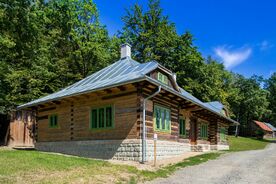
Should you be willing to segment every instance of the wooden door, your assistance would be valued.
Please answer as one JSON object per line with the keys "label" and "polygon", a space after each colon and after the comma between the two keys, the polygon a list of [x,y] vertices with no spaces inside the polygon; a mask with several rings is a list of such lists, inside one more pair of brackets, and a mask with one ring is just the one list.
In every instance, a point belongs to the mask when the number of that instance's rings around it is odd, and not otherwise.
{"label": "wooden door", "polygon": [[197,124],[195,120],[191,120],[193,121],[190,121],[190,143],[194,145],[197,144],[197,131],[198,127],[197,129]]}
{"label": "wooden door", "polygon": [[25,112],[21,112],[16,115],[14,115],[10,123],[10,130],[9,141],[9,145],[13,147],[33,147],[34,145],[34,117],[32,117],[32,113]]}

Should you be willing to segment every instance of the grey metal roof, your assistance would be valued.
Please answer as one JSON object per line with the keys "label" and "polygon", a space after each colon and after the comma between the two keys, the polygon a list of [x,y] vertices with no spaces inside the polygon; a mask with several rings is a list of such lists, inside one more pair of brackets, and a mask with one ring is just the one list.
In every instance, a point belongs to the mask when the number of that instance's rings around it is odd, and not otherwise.
{"label": "grey metal roof", "polygon": [[217,113],[222,113],[222,111],[224,107],[224,105],[218,101],[213,101],[211,102],[205,102],[204,104],[209,107],[213,109],[213,110],[219,112]]}
{"label": "grey metal roof", "polygon": [[271,130],[276,132],[276,128],[272,125],[269,123],[265,123]]}
{"label": "grey metal roof", "polygon": [[155,79],[152,78],[146,75],[160,66],[156,61],[147,62],[142,64],[135,61],[128,57],[118,61],[107,67],[77,82],[72,85],[65,88],[57,92],[35,100],[25,104],[19,106],[18,109],[20,109],[37,105],[51,101],[58,100],[65,97],[74,96],[91,92],[108,88],[118,86],[124,84],[136,82],[146,80],[157,85],[161,85],[165,89],[171,92],[208,110],[234,123],[239,123],[231,119],[218,112],[218,109],[209,104],[204,103],[180,87],[180,92],[179,92]]}
{"label": "grey metal roof", "polygon": [[138,80],[142,80],[146,74],[158,67],[158,63],[154,61],[146,63],[141,64],[135,61],[130,58],[124,58],[101,70],[87,77],[72,85],[67,87],[62,90],[57,92],[38,99],[25,104],[18,106],[19,109],[28,107],[51,101],[57,100],[65,97],[78,95],[102,89],[102,88],[106,88]]}

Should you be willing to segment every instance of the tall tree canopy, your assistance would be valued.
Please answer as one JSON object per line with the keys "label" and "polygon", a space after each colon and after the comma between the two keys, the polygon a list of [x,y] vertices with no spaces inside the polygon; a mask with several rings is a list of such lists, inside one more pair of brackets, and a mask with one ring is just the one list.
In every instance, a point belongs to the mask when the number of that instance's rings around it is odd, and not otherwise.
{"label": "tall tree canopy", "polygon": [[[147,9],[145,10],[137,4],[129,9],[123,18],[124,26],[117,36],[110,37],[105,26],[100,23],[98,10],[95,3],[91,0],[2,0],[0,4],[0,113],[7,113],[15,106],[54,92],[71,84],[99,70],[115,61],[119,58],[119,44],[129,42],[132,46],[134,60],[141,62],[155,60],[177,74],[177,81],[180,86],[203,101],[221,101],[230,109],[232,118],[237,119],[245,128],[252,119],[263,120],[273,122],[276,126],[276,72],[266,82],[260,76],[253,76],[249,78],[227,71],[221,63],[210,57],[204,58],[194,44],[194,37],[189,31],[182,34],[177,33],[176,27],[163,12],[159,0],[149,0]],[[261,88],[265,82],[265,88]]]}
{"label": "tall tree canopy", "polygon": [[271,110],[271,114],[270,115],[267,119],[276,127],[276,72],[274,72],[271,76],[266,82],[265,87],[269,92],[269,97],[268,99],[270,103],[269,104],[269,110]]}
{"label": "tall tree canopy", "polygon": [[134,58],[140,62],[146,62],[152,60],[158,61],[159,63],[177,73],[178,77],[178,82],[180,86],[200,97],[199,95],[201,90],[200,83],[200,78],[204,77],[202,66],[204,65],[202,56],[201,55],[193,44],[193,37],[188,31],[182,35],[178,35],[174,24],[169,21],[168,16],[164,16],[160,4],[160,0],[150,0],[148,4],[148,10],[144,12],[142,7],[137,4],[129,10],[127,11],[127,15],[123,17],[124,24],[123,31],[120,32],[119,37],[123,40],[130,42],[134,50],[133,54]]}
{"label": "tall tree canopy", "polygon": [[1,73],[2,77],[0,83],[1,90],[0,97],[1,113],[7,110],[12,106],[26,102],[56,91],[61,88],[65,87],[108,65],[118,57],[118,49],[113,49],[118,45],[113,43],[115,39],[109,37],[106,29],[99,21],[96,5],[90,0],[81,1],[77,0],[42,1],[36,0],[13,0],[0,3],[0,21],[1,26],[0,35],[1,46],[0,55],[1,59],[0,63],[1,69],[6,73]]}

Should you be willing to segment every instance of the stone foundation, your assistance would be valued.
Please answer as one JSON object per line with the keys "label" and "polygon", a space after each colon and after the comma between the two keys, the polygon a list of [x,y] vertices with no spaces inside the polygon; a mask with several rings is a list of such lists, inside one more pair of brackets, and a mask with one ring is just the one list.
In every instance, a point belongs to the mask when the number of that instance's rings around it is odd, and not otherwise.
{"label": "stone foundation", "polygon": [[[169,141],[157,140],[156,149],[157,159],[159,160],[168,158],[176,156],[189,152],[191,152],[191,147],[189,143],[184,143]],[[147,143],[146,156],[147,154],[147,161],[150,161],[154,159],[154,141],[152,140],[148,140]]]}
{"label": "stone foundation", "polygon": [[191,150],[195,152],[201,152],[210,151],[211,150],[211,146],[208,144],[198,144],[196,145],[191,145]]}
{"label": "stone foundation", "polygon": [[71,141],[49,142],[38,142],[35,144],[35,148],[42,151],[55,152],[85,157],[104,159],[109,159],[128,160],[139,161],[141,154],[141,145],[140,140],[132,139],[126,140],[98,140],[76,141]]}
{"label": "stone foundation", "polygon": [[[76,141],[71,141],[49,142],[38,142],[35,144],[35,148],[41,151],[54,152],[85,157],[104,159],[128,160],[135,161],[142,161],[142,147],[141,140],[137,139],[127,139],[125,140],[98,140]],[[165,141],[157,140],[157,159],[162,159],[176,156],[191,151],[191,146],[187,143],[182,143],[169,141]],[[154,147],[153,140],[147,140],[147,147],[146,149],[147,161],[151,161],[154,157]]]}
{"label": "stone foundation", "polygon": [[214,145],[204,144],[198,144],[196,145],[191,145],[191,150],[197,152],[213,151],[220,150],[229,150],[229,145],[223,144]]}
{"label": "stone foundation", "polygon": [[217,150],[229,150],[229,145],[218,144],[217,146]]}

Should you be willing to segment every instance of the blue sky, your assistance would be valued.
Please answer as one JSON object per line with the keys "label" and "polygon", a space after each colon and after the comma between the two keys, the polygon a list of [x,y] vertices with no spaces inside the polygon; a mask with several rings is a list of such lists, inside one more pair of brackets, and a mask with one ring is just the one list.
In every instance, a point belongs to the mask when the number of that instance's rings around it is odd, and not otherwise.
{"label": "blue sky", "polygon": [[[224,63],[225,67],[231,71],[242,74],[248,77],[254,74],[261,75],[267,78],[274,72],[276,72],[276,1],[262,0],[233,0],[229,1],[215,0],[161,0],[161,6],[164,10],[164,14],[169,16],[170,21],[175,23],[177,30],[179,34],[189,31],[193,34],[195,39],[194,43],[199,49],[203,56],[211,55],[219,61]],[[127,14],[125,10],[136,3],[140,4],[146,9],[147,0],[95,0],[100,14],[100,20],[107,28],[111,36],[123,27],[123,23],[121,17]]]}

